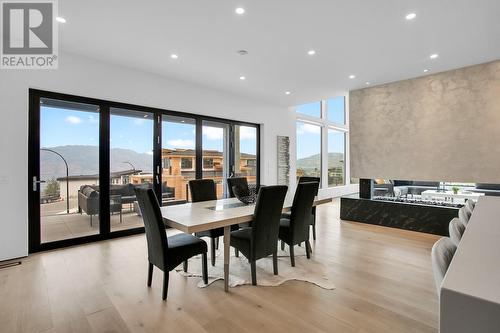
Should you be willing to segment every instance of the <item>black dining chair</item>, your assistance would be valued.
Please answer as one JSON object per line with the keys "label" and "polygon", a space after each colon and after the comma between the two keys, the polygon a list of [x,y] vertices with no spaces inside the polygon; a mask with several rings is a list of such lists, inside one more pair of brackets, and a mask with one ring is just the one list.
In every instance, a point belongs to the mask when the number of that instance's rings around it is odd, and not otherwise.
{"label": "black dining chair", "polygon": [[[191,200],[193,203],[213,200],[217,200],[216,187],[214,180],[210,179],[199,179],[195,180],[189,180],[189,187],[191,195]],[[196,237],[209,237],[211,241],[210,248],[211,246],[211,262],[212,266],[215,266],[216,254],[216,249],[218,249],[219,243],[219,237],[223,236],[224,232],[224,228],[218,228],[209,230],[195,233]],[[239,226],[235,225],[231,226],[231,230],[237,230]]]}
{"label": "black dining chair", "polygon": [[294,246],[305,242],[307,259],[310,259],[311,247],[309,240],[309,227],[313,218],[311,211],[315,197],[320,183],[314,182],[305,182],[303,183],[299,183],[295,193],[290,216],[289,218],[281,218],[279,230],[279,239],[282,241],[282,250],[284,246],[283,243],[289,245],[290,253],[291,267],[295,267]]}
{"label": "black dining chair", "polygon": [[234,199],[235,195],[233,189],[233,187],[238,187],[243,196],[249,196],[250,194],[247,178],[243,177],[233,177],[227,179],[229,196]]}
{"label": "black dining chair", "polygon": [[177,267],[180,263],[184,263],[183,269],[187,273],[188,265],[188,259],[196,255],[202,254],[202,275],[204,283],[208,284],[207,261],[207,246],[205,242],[197,237],[185,233],[179,234],[169,237],[166,236],[165,227],[156,195],[152,189],[135,188],[136,197],[140,208],[145,227],[148,250],[148,262],[149,260],[147,285],[151,288],[154,265],[164,272],[162,300],[166,300],[167,296],[169,280],[169,272]]}
{"label": "black dining chair", "polygon": [[287,190],[287,186],[279,186],[269,186],[261,188],[258,195],[253,216],[252,226],[231,232],[230,245],[239,251],[250,261],[252,285],[257,285],[256,272],[256,260],[272,255],[273,257],[273,271],[276,276],[278,273],[277,254],[279,223]]}
{"label": "black dining chair", "polygon": [[[313,239],[316,240],[316,206],[312,207],[311,213],[313,217],[311,220],[312,231]],[[319,188],[320,179],[319,177],[301,176],[298,180],[298,184],[308,182],[317,182],[318,184],[318,190]],[[288,212],[283,214],[284,219],[285,218],[290,218],[290,213]],[[316,197],[318,194],[318,192],[316,192]]]}

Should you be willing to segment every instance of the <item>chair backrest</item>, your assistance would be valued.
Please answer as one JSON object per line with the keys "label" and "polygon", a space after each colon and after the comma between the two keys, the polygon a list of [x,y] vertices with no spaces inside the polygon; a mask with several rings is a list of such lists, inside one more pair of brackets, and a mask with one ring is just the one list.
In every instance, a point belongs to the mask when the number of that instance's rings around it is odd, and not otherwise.
{"label": "chair backrest", "polygon": [[216,189],[215,182],[211,179],[199,179],[195,180],[189,180],[189,187],[191,194],[191,202],[199,202],[213,200],[217,200]]}
{"label": "chair backrest", "polygon": [[461,223],[466,227],[469,221],[471,214],[465,206],[463,208],[462,206],[459,210],[458,216]]}
{"label": "chair backrest", "polygon": [[148,249],[148,258],[149,262],[161,269],[165,270],[167,266],[167,260],[168,242],[162,217],[159,204],[153,189],[136,188],[135,192],[139,205],[144,223]]}
{"label": "chair backrest", "polygon": [[318,191],[319,186],[319,182],[306,182],[298,184],[294,197],[290,218],[291,234],[294,242],[309,240],[309,231],[312,217],[311,213],[315,197]]}
{"label": "chair backrest", "polygon": [[[320,182],[320,178],[319,177],[301,176],[300,178],[299,176],[298,184],[303,183],[313,182],[317,182],[318,184],[318,186]],[[318,194],[316,191],[316,195]],[[319,186],[318,187],[319,190]]]}
{"label": "chair backrest", "polygon": [[249,196],[250,194],[247,178],[243,177],[233,177],[227,179],[229,195],[231,197],[235,197],[234,190],[233,192],[233,187],[237,187],[240,188],[240,193],[242,193],[244,197],[245,196]]}
{"label": "chair backrest", "polygon": [[462,224],[458,218],[454,218],[450,221],[449,226],[449,232],[450,238],[457,247],[459,243],[465,230],[465,226]]}
{"label": "chair backrest", "polygon": [[252,240],[251,238],[253,252],[251,254],[255,260],[262,258],[274,253],[277,249],[280,220],[284,202],[288,187],[286,186],[276,185],[278,186],[267,186],[260,189],[255,206],[252,228]]}
{"label": "chair backrest", "polygon": [[466,208],[467,206],[471,212],[475,210],[474,209],[476,206],[476,202],[474,200],[470,200],[469,198],[465,204]]}
{"label": "chair backrest", "polygon": [[474,201],[469,199],[469,200],[466,201],[465,206],[470,213],[472,214],[473,211],[475,207],[475,203]]}
{"label": "chair backrest", "polygon": [[450,238],[444,237],[440,239],[433,245],[431,254],[432,264],[436,287],[439,296],[440,294],[441,285],[450,264],[455,253],[457,247],[453,243]]}

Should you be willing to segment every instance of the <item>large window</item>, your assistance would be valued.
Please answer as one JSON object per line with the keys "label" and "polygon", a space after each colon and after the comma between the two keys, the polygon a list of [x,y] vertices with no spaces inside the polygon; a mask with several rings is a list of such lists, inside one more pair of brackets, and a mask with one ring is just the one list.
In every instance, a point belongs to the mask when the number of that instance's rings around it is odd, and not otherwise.
{"label": "large window", "polygon": [[338,124],[345,124],[345,98],[344,96],[340,96],[338,97],[332,98],[327,100],[326,103],[326,108],[328,121],[331,122]]}
{"label": "large window", "polygon": [[32,222],[39,220],[36,227],[40,232],[36,240],[41,243],[47,243],[99,234],[100,213],[100,204],[98,197],[100,172],[99,167],[99,131],[100,127],[99,114],[99,107],[93,104],[73,103],[55,99],[41,98],[39,103],[40,117],[39,134],[38,161],[40,170],[36,181],[40,182],[38,187],[34,184],[38,199],[39,216],[33,216]]}
{"label": "large window", "polygon": [[259,183],[259,125],[198,115],[88,98],[35,90],[30,90],[29,155],[29,177],[31,181],[29,196],[30,252],[144,232],[144,227],[135,192],[137,188],[152,189],[161,205],[180,204],[190,200],[188,182],[193,179],[210,178],[217,183],[217,194],[220,199],[227,196],[226,179],[232,175],[245,176],[252,182]]}
{"label": "large window", "polygon": [[236,125],[234,132],[234,170],[232,170],[235,177],[246,177],[249,184],[256,184],[257,168],[256,158],[257,156],[257,128],[253,127]]}
{"label": "large window", "polygon": [[109,191],[110,211],[110,224],[112,232],[144,226],[140,215],[134,192],[135,188],[153,188],[153,167],[154,117],[153,113],[117,108],[110,108],[110,187]]}
{"label": "large window", "polygon": [[297,122],[296,125],[296,146],[297,150],[296,163],[297,177],[304,176],[321,177],[321,187],[332,187],[345,185],[350,182],[348,181],[347,158],[347,144],[348,136],[347,113],[344,96],[339,96],[317,102],[301,105],[296,107]]}
{"label": "large window", "polygon": [[297,113],[302,114],[308,116],[315,117],[319,118],[321,115],[321,102],[312,102],[314,103],[310,103],[297,106],[296,111]]}
{"label": "large window", "polygon": [[181,158],[181,169],[184,170],[192,170],[193,168],[193,158],[190,158],[185,157]]}
{"label": "large window", "polygon": [[306,176],[317,177],[321,177],[321,126],[316,125],[299,121],[297,123],[297,159],[296,163],[297,173],[297,177]]}
{"label": "large window", "polygon": [[[202,177],[205,179],[213,179],[216,185],[217,198],[222,198],[226,196],[226,179],[228,178],[229,158],[229,153],[230,127],[227,123],[210,121],[203,121],[202,130],[202,140],[203,170]],[[206,161],[210,161],[211,167],[207,167]]]}
{"label": "large window", "polygon": [[332,129],[328,129],[328,187],[343,185],[345,184],[345,132],[340,131]]}
{"label": "large window", "polygon": [[195,171],[196,120],[192,118],[181,117],[169,115],[163,115],[162,120],[162,149],[161,153],[163,161],[162,180],[161,189],[162,187],[162,200],[163,204],[171,204],[175,201],[187,200],[188,196],[187,186],[189,181],[196,178]]}

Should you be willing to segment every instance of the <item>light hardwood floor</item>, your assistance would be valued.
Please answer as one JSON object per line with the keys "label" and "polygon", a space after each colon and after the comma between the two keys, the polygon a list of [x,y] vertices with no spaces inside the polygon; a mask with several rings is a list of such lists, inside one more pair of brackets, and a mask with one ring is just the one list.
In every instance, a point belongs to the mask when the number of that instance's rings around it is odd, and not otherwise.
{"label": "light hardwood floor", "polygon": [[349,222],[339,222],[338,199],[332,203],[318,208],[318,240],[312,243],[314,257],[324,262],[329,268],[330,277],[336,285],[336,290],[327,291],[304,282],[290,281],[279,287],[259,287],[247,286],[232,288],[228,294],[223,291],[223,283],[219,281],[204,289],[195,287],[198,280],[171,273],[168,302],[161,302],[161,275],[156,270],[151,290],[146,286],[147,266],[145,236],[141,235],[32,255],[24,260],[22,265],[0,270],[0,332],[268,332],[437,332],[438,303],[431,270],[430,249],[438,236]]}

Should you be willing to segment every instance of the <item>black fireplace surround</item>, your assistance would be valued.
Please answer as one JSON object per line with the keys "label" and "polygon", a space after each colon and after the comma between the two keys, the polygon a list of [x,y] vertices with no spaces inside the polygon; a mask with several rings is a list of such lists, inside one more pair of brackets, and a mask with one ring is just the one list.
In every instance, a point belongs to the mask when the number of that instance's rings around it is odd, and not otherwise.
{"label": "black fireplace surround", "polygon": [[383,226],[403,229],[446,236],[448,236],[448,226],[451,219],[458,216],[458,210],[461,205],[439,205],[428,202],[419,202],[415,200],[390,200],[373,198],[374,187],[372,179],[360,179],[360,187],[359,194],[355,194],[341,197],[340,216],[341,220],[359,222]]}

